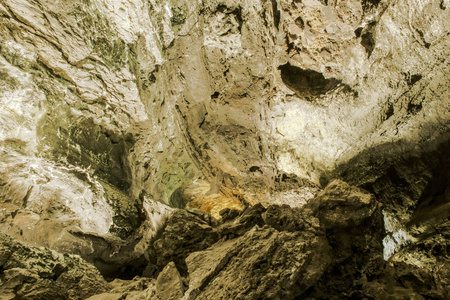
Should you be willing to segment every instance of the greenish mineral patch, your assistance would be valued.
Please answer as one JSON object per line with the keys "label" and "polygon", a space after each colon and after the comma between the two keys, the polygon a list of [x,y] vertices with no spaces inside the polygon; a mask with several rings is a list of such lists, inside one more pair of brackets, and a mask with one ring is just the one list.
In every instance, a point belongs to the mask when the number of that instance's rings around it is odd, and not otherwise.
{"label": "greenish mineral patch", "polygon": [[6,71],[2,70],[0,70],[0,90],[3,90],[4,88],[4,87],[12,89],[14,89],[20,86],[20,81],[15,78],[9,75]]}
{"label": "greenish mineral patch", "polygon": [[99,179],[100,182],[104,190],[105,199],[112,208],[115,213],[113,220],[114,224],[109,230],[125,240],[141,223],[144,218],[142,210],[142,201],[136,198],[134,198],[125,193],[114,186],[103,180]]}
{"label": "greenish mineral patch", "polygon": [[[123,40],[116,38],[116,33],[114,33],[108,19],[102,16],[98,9],[90,6],[90,1],[84,1],[84,5],[77,6],[71,15],[74,15],[77,20],[77,25],[81,28],[88,29],[86,38],[89,40],[93,47],[94,52],[101,57],[108,66],[116,70],[117,70],[125,66],[128,60],[128,48],[126,44]],[[91,33],[96,32],[96,35]]]}
{"label": "greenish mineral patch", "polygon": [[185,23],[186,19],[185,13],[182,8],[178,7],[176,7],[171,9],[172,12],[171,23],[172,26],[181,25]]}
{"label": "greenish mineral patch", "polygon": [[120,39],[111,40],[104,38],[100,38],[93,41],[94,45],[94,51],[98,53],[99,56],[103,58],[104,62],[113,68],[117,70],[124,66],[127,62],[128,52],[127,47],[124,41]]}

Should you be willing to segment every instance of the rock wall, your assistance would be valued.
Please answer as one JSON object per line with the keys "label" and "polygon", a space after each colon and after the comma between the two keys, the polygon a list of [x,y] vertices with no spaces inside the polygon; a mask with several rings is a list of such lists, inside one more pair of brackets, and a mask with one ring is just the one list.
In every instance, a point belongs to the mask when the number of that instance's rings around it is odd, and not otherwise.
{"label": "rock wall", "polygon": [[[385,258],[414,264],[430,253],[447,256],[447,245],[438,248],[450,214],[448,168],[450,104],[449,73],[449,2],[445,0],[353,0],[303,1],[267,0],[147,1],[77,0],[70,3],[45,0],[0,0],[0,230],[22,241],[80,255],[98,267],[104,275],[157,274],[170,260],[152,261],[147,249],[159,250],[154,241],[164,229],[172,243],[166,221],[182,214],[166,206],[198,208],[220,220],[223,208],[240,210],[259,203],[266,207],[275,204],[298,208],[313,203],[322,189],[336,177],[373,193],[383,206]],[[190,245],[198,252],[217,242],[213,233],[211,239]],[[175,262],[183,276],[189,267]],[[158,267],[158,271],[144,267],[150,261]],[[317,287],[311,295],[318,295],[325,289]],[[208,227],[215,222],[203,216]]]}
{"label": "rock wall", "polygon": [[42,248],[29,247],[2,234],[0,245],[0,268],[4,276],[0,277],[0,292],[11,299],[86,299],[196,299],[299,299],[340,299],[344,298],[397,299],[418,298],[447,299],[449,295],[448,256],[441,255],[432,263],[422,260],[423,265],[416,265],[399,260],[392,260],[388,263],[383,260],[381,239],[384,235],[382,207],[370,193],[336,180],[319,193],[314,201],[301,208],[292,208],[287,205],[272,205],[266,208],[258,204],[240,211],[230,209],[222,211],[222,220],[218,221],[196,210],[176,210],[167,220],[164,227],[147,250],[147,266],[141,275],[128,280],[118,279],[106,283],[94,269],[79,258],[61,254]]}
{"label": "rock wall", "polygon": [[[309,199],[317,190],[314,184],[302,190],[307,179],[317,185],[324,184],[338,164],[344,164],[363,151],[382,145],[403,142],[419,145],[438,138],[448,130],[447,46],[449,25],[447,3],[439,1],[394,3],[387,1],[293,1],[206,1],[202,2],[136,1],[116,3],[109,1],[80,1],[68,5],[50,2],[2,1],[2,104],[2,138],[5,149],[23,149],[28,155],[94,170],[96,175],[136,198],[143,193],[158,201],[169,203],[175,189],[187,189],[201,179],[210,185],[210,194],[220,194],[221,188],[238,189],[251,202],[273,202],[282,198],[294,205],[298,198]],[[298,182],[298,186],[280,187],[280,181],[289,177]]]}

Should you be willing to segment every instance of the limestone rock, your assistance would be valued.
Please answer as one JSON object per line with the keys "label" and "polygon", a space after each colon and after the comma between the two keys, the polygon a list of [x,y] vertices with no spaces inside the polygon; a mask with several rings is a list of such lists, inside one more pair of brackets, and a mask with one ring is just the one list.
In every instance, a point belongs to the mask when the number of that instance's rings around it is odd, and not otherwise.
{"label": "limestone rock", "polygon": [[[195,253],[188,257],[187,262],[189,273],[196,280],[191,280],[189,289],[185,295],[185,299],[191,299],[232,298],[236,299],[257,298],[281,298],[292,299],[313,285],[322,274],[330,261],[330,249],[325,238],[308,233],[300,233],[278,232],[274,229],[255,227],[246,234],[232,242],[219,243],[205,251]],[[273,284],[275,279],[278,284]]]}
{"label": "limestone rock", "polygon": [[[170,204],[180,189],[202,181],[208,190],[192,204],[216,215],[225,206],[242,209],[241,202],[227,194],[225,190],[237,190],[248,203],[304,205],[330,180],[337,177],[366,188],[396,208],[414,207],[436,170],[434,160],[442,151],[428,152],[429,145],[445,143],[448,129],[448,51],[449,9],[439,1],[412,4],[405,0],[397,5],[387,1],[311,1],[292,3],[288,1],[171,1],[75,1],[69,5],[43,0],[37,2],[4,0],[2,4],[0,67],[1,95],[0,136],[2,147],[0,173],[5,183],[1,196],[20,207],[29,200],[29,208],[39,215],[42,209],[52,215],[72,215],[71,220],[85,232],[112,232],[122,237],[130,235],[140,223],[141,196]],[[75,224],[58,221],[40,225],[36,215],[26,215],[27,223],[44,227],[69,227]],[[43,244],[44,237],[30,234],[27,241]],[[17,227],[2,229],[18,237],[21,229]],[[45,245],[52,246],[60,231],[56,230]],[[419,156],[428,158],[415,163],[414,147]],[[386,158],[400,157],[406,159],[387,162]],[[386,162],[377,168],[377,160]],[[388,187],[402,185],[398,190]]]}
{"label": "limestone rock", "polygon": [[124,280],[116,279],[110,283],[112,288],[109,292],[105,293],[98,294],[87,299],[91,300],[107,300],[124,299],[131,300],[150,299],[154,299],[155,295],[155,286],[154,281],[147,278],[142,278],[136,277],[131,280]]}
{"label": "limestone rock", "polygon": [[247,231],[251,229],[257,225],[261,227],[265,224],[262,214],[266,209],[260,204],[256,204],[255,206],[249,207],[241,212],[238,216],[230,220],[225,220],[223,224],[218,227],[218,230],[222,236],[228,237],[232,237],[244,235]]}
{"label": "limestone rock", "polygon": [[[360,226],[366,220],[372,217],[375,212],[379,209],[374,196],[366,191],[353,187],[342,181],[336,180],[332,182],[321,192],[317,196],[311,204],[314,212],[318,217],[321,223],[328,228],[347,228]],[[381,216],[378,210],[378,216]]]}

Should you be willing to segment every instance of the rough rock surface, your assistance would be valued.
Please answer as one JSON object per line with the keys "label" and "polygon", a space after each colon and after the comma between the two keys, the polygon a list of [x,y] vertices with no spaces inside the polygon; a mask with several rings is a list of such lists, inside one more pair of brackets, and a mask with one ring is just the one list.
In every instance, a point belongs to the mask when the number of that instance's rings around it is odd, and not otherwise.
{"label": "rough rock surface", "polygon": [[[242,211],[223,211],[223,221],[207,223],[207,213],[179,210],[169,217],[166,224],[150,243],[147,254],[148,266],[144,271],[134,270],[134,275],[145,275],[131,280],[116,279],[109,284],[105,282],[97,270],[80,259],[41,248],[27,247],[4,235],[0,255],[2,275],[1,288],[15,300],[13,293],[21,297],[43,299],[49,295],[58,299],[86,299],[94,300],[119,299],[338,299],[346,298],[391,299],[446,299],[450,294],[448,278],[450,263],[445,242],[438,250],[434,240],[427,249],[426,242],[416,246],[422,256],[432,254],[436,261],[419,259],[421,264],[413,263],[405,247],[388,262],[383,259],[383,239],[384,235],[382,207],[372,194],[337,180],[331,183],[309,204],[301,208],[273,205],[265,208],[261,205],[252,206]],[[58,289],[58,294],[50,294],[54,289]]]}
{"label": "rough rock surface", "polygon": [[0,293],[1,299],[84,299],[90,296],[104,292],[110,289],[109,285],[103,278],[95,267],[85,262],[81,258],[55,252],[47,249],[31,247],[17,241],[0,232],[0,267],[1,271],[0,286]]}
{"label": "rough rock surface", "polygon": [[[156,277],[171,262],[183,278],[187,297],[208,297],[215,286],[213,278],[188,278],[189,270],[205,270],[196,263],[196,254],[211,248],[222,255],[206,252],[218,284],[237,268],[238,260],[261,252],[273,256],[269,244],[286,240],[287,246],[276,250],[296,257],[295,239],[306,252],[326,244],[334,249],[328,266],[316,265],[318,273],[304,281],[297,271],[312,262],[299,260],[299,266],[292,267],[292,279],[286,280],[287,290],[256,289],[252,284],[244,287],[248,293],[234,297],[290,296],[300,293],[313,298],[342,297],[413,297],[444,298],[448,296],[448,244],[450,207],[449,172],[450,87],[449,83],[450,5],[448,0],[262,0],[208,0],[204,1],[144,0],[78,0],[72,1],[32,0],[0,0],[0,231],[32,245],[79,255],[97,267],[106,278],[130,279],[137,275]],[[140,286],[132,294],[119,290],[107,292],[118,297],[153,297],[157,283],[138,279]],[[270,260],[256,277],[266,283],[278,267]],[[343,179],[354,187],[331,183],[326,192],[322,191],[333,179]],[[255,235],[254,250],[240,247],[251,240]],[[248,271],[256,265],[250,261],[242,266]],[[303,239],[312,233],[315,245]],[[220,221],[194,210],[201,209]],[[235,289],[240,283],[227,280]],[[359,191],[362,187],[374,196]]]}
{"label": "rough rock surface", "polygon": [[[27,205],[24,200],[37,195],[57,207],[63,206],[82,222],[83,230],[103,233],[114,225],[130,230],[139,225],[139,197],[143,194],[168,204],[182,190],[200,186],[193,198],[203,198],[208,204],[195,204],[209,211],[227,201],[238,209],[239,204],[223,192],[224,188],[240,190],[249,202],[305,204],[329,178],[340,176],[359,186],[385,174],[387,169],[403,162],[383,164],[386,170],[367,171],[365,182],[355,182],[339,171],[348,164],[354,169],[354,158],[360,157],[365,167],[373,165],[368,159],[374,151],[380,160],[397,155],[415,157],[410,148],[422,154],[429,143],[437,145],[447,140],[449,113],[448,65],[449,13],[446,1],[404,2],[396,4],[386,1],[212,1],[124,1],[118,4],[113,1],[76,1],[68,5],[52,1],[2,0],[1,5],[1,62],[2,100],[1,127],[3,173],[6,198]],[[49,200],[48,190],[56,191],[71,189],[71,198],[84,197],[86,202],[74,204],[64,198]],[[79,210],[103,216],[91,224]],[[130,195],[113,196],[111,192],[116,188]],[[53,180],[51,175],[66,179],[64,183]],[[91,172],[102,179],[98,181],[88,176]],[[83,194],[86,189],[93,193],[87,199]],[[423,176],[424,186],[431,178]],[[36,172],[38,176],[19,175]]]}
{"label": "rough rock surface", "polygon": [[205,213],[200,211],[194,211],[176,210],[167,220],[165,226],[161,229],[161,233],[157,235],[155,239],[148,249],[148,255],[152,264],[155,268],[147,268],[145,274],[151,276],[155,273],[159,273],[167,264],[173,261],[182,273],[186,273],[185,258],[192,252],[206,249],[219,239],[219,234],[211,225],[211,217]]}

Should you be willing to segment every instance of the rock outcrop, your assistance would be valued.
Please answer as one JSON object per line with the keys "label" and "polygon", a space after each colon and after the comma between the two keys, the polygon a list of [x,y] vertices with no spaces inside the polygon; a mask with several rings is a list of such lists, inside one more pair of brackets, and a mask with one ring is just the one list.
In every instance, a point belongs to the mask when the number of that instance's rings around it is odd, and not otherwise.
{"label": "rock outcrop", "polygon": [[[338,175],[353,183],[341,170],[355,166],[355,159],[361,158],[366,166],[373,165],[367,159],[374,152],[382,156],[377,159],[407,154],[417,145],[419,155],[447,140],[449,103],[447,50],[449,23],[447,4],[436,1],[394,4],[387,1],[334,1],[330,2],[248,1],[161,2],[133,0],[116,3],[112,1],[81,1],[66,5],[43,0],[36,3],[4,0],[1,5],[2,23],[2,125],[3,177],[7,178],[5,196],[22,202],[27,193],[43,195],[42,189],[56,189],[56,182],[37,188],[49,179],[23,178],[17,174],[31,171],[19,163],[33,164],[38,174],[59,172],[70,186],[80,186],[73,193],[77,197],[82,189],[111,191],[116,188],[129,194],[128,202],[135,202],[144,193],[154,199],[168,203],[184,190],[202,183],[194,198],[205,198],[210,208],[229,199],[223,189],[237,189],[252,203],[284,202],[293,206],[312,198],[321,184]],[[104,198],[93,196],[84,209],[99,214],[92,202],[117,209],[102,209],[104,216],[100,224],[92,224],[88,229],[103,233],[113,223],[120,227],[136,227],[136,223],[110,219],[121,214],[118,203],[108,195]],[[286,187],[279,181],[285,174],[300,184]],[[103,180],[95,181],[82,174],[92,172]],[[84,186],[71,176],[83,177]],[[377,174],[366,174],[371,178],[382,175],[377,169]],[[62,164],[54,166],[46,165],[55,161]],[[69,205],[70,210],[76,212],[77,207]]]}
{"label": "rock outcrop", "polygon": [[[84,299],[90,296],[89,300],[112,299],[293,299],[301,298],[322,299],[344,298],[395,299],[418,298],[446,299],[450,292],[448,277],[450,266],[448,253],[418,245],[421,255],[433,254],[434,262],[422,260],[422,265],[411,264],[411,259],[402,259],[405,251],[399,253],[388,263],[383,258],[383,241],[384,235],[382,207],[372,194],[339,181],[333,181],[310,203],[302,208],[274,205],[265,208],[259,204],[235,213],[223,211],[224,221],[211,222],[206,214],[193,210],[189,211],[179,210],[169,217],[166,224],[151,242],[147,251],[148,265],[144,270],[134,269],[135,279],[126,281],[117,279],[107,284],[96,270],[80,259],[43,249],[29,248],[3,235],[1,258],[3,276],[1,288],[13,296],[43,299],[54,289],[59,288],[60,294],[51,295],[59,299]],[[31,289],[25,273],[33,278]]]}
{"label": "rock outcrop", "polygon": [[[293,0],[208,0],[204,1],[144,0],[76,0],[71,2],[43,0],[0,0],[0,232],[7,234],[5,247],[26,247],[21,242],[66,254],[79,255],[115,284],[102,295],[86,294],[82,296],[130,298],[136,297],[185,298],[365,297],[378,299],[407,297],[448,298],[449,220],[450,213],[449,170],[450,87],[449,83],[450,5],[448,0]],[[16,297],[42,297],[28,284],[37,282],[44,294],[62,285],[51,275],[36,274],[33,265],[19,269],[0,267],[3,289]],[[79,290],[78,276],[74,285],[51,297],[70,297]],[[66,266],[70,258],[48,260]],[[169,292],[165,286],[173,283],[178,289]],[[42,260],[52,253],[42,249]]]}
{"label": "rock outcrop", "polygon": [[0,268],[1,272],[0,287],[0,291],[1,299],[85,299],[93,295],[101,293],[110,289],[109,285],[102,277],[97,269],[80,258],[65,254],[58,253],[47,249],[31,247],[17,241],[0,232]]}

